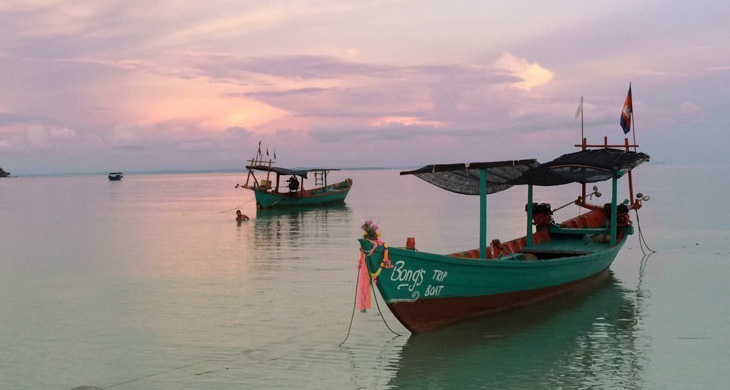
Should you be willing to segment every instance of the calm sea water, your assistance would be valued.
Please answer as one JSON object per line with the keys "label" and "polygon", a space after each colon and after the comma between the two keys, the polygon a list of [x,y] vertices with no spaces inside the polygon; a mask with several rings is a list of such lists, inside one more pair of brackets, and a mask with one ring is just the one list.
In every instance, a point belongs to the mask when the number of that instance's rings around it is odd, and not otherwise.
{"label": "calm sea water", "polygon": [[[477,199],[444,192],[413,177],[400,177],[397,170],[338,172],[355,180],[347,205],[294,212],[256,212],[251,193],[233,187],[244,180],[240,174],[127,175],[121,182],[109,182],[104,176],[24,177],[0,180],[0,389],[67,390],[81,385],[124,390],[241,389],[725,389],[730,378],[730,283],[730,226],[724,179],[730,176],[729,165],[698,167],[654,164],[637,171],[637,190],[653,197],[640,212],[641,229],[648,245],[658,253],[645,257],[637,235],[632,236],[612,266],[608,279],[596,289],[548,303],[415,336],[401,327],[382,303],[366,313],[356,312],[346,342],[354,301],[361,220],[377,219],[386,242],[400,246],[412,235],[421,251],[452,252],[478,247]],[[489,236],[505,240],[524,234],[525,189],[515,189],[489,197]],[[578,189],[536,189],[536,201],[548,201],[555,207],[574,199]],[[239,224],[234,221],[237,206],[252,219]],[[555,219],[564,219],[577,213],[571,205]],[[600,189],[610,195],[607,184]]]}

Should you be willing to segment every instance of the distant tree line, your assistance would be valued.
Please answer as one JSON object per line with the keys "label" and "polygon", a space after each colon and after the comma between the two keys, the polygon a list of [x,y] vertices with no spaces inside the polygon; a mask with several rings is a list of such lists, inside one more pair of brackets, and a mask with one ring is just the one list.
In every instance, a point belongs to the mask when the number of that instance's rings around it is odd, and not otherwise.
{"label": "distant tree line", "polygon": [[4,171],[0,166],[0,177],[8,177],[10,174],[11,173]]}

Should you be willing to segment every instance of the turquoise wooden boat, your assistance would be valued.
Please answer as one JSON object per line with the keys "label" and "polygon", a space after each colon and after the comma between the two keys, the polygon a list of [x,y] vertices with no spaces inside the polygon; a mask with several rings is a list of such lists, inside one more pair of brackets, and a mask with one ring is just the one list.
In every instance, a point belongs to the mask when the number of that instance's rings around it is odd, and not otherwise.
{"label": "turquoise wooden boat", "polygon": [[[290,207],[303,207],[325,205],[339,203],[343,203],[352,186],[352,179],[348,179],[334,184],[321,186],[311,189],[300,189],[295,191],[291,191],[287,189],[281,190],[275,187],[264,187],[260,186],[250,189],[254,190],[257,208],[262,209]],[[301,176],[303,180],[307,178],[307,173],[318,172],[326,172],[332,169],[309,169]],[[277,172],[277,180],[279,175]]]}
{"label": "turquoise wooden boat", "polygon": [[[595,282],[602,272],[608,269],[633,229],[628,210],[641,208],[641,197],[633,197],[633,187],[629,184],[630,198],[629,204],[617,202],[617,180],[627,174],[630,182],[631,169],[648,160],[647,154],[629,151],[628,141],[623,150],[606,147],[596,150],[586,150],[584,141],[584,150],[562,156],[546,164],[540,164],[535,160],[525,160],[462,164],[432,165],[413,171],[401,172],[401,175],[414,175],[430,183],[452,192],[480,196],[480,248],[446,255],[422,252],[412,246],[394,247],[381,242],[371,224],[363,224],[364,236],[359,241],[369,271],[382,297],[396,318],[413,333],[430,331],[467,319],[520,307],[576,290]],[[527,186],[526,236],[506,242],[493,240],[488,246],[486,236],[486,195],[518,185]],[[583,183],[583,192],[574,203],[584,209],[585,213],[558,224],[552,220],[552,211],[549,204],[532,202],[533,186],[565,185],[569,183]],[[610,204],[596,205],[587,202],[598,190],[586,195],[585,184],[612,180],[612,198]]]}
{"label": "turquoise wooden boat", "polygon": [[[339,169],[325,168],[297,169],[298,170],[279,167],[275,167],[272,159],[264,160],[260,154],[249,162],[252,164],[245,166],[248,170],[248,176],[246,182],[242,187],[252,190],[255,195],[256,204],[258,209],[284,208],[291,207],[305,207],[343,203],[352,186],[352,179],[348,178],[343,181],[332,184],[327,183],[330,171],[339,171]],[[305,181],[311,175],[314,180],[314,188],[305,189]],[[258,178],[255,173],[257,171],[266,178]]]}

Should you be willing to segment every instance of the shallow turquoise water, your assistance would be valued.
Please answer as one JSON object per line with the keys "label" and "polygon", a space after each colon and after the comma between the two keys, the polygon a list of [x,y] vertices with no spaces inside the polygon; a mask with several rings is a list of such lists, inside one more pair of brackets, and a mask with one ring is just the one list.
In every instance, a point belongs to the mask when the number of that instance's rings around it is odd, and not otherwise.
{"label": "shallow turquoise water", "polygon": [[[414,236],[420,250],[447,253],[478,247],[477,199],[444,192],[394,170],[337,172],[355,180],[347,205],[295,212],[256,212],[250,193],[233,187],[244,178],[235,174],[128,175],[120,182],[109,182],[105,176],[27,177],[0,180],[0,389],[69,389],[84,385],[116,389],[235,389],[242,388],[423,389],[482,388],[505,389],[724,389],[730,377],[725,367],[730,363],[730,320],[728,276],[730,226],[724,198],[727,183],[711,182],[703,177],[729,177],[730,166],[701,166],[707,176],[694,174],[698,167],[653,164],[636,173],[637,190],[652,195],[640,213],[642,233],[655,254],[645,258],[637,235],[632,236],[614,263],[608,279],[596,289],[523,310],[461,324],[432,333],[410,336],[381,303],[382,318],[375,307],[366,313],[356,312],[349,337],[343,346],[352,314],[361,221],[378,219],[386,243],[404,245],[406,237]],[[489,236],[505,240],[524,234],[525,189],[514,189],[489,198]],[[537,189],[536,200],[561,205],[575,199],[577,188],[562,189]],[[234,221],[236,206],[252,219],[239,224]],[[568,206],[556,219],[568,218],[577,211]]]}

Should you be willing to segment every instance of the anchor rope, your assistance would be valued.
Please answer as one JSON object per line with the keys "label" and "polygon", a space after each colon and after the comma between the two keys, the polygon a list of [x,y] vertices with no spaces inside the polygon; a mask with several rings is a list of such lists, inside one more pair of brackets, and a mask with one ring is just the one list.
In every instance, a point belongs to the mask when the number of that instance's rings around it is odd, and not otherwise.
{"label": "anchor rope", "polygon": [[380,308],[376,293],[375,292],[374,285],[371,277],[370,282],[370,283],[375,302],[376,302],[376,306],[378,309],[379,314],[382,320],[388,329],[389,330],[394,334],[398,336],[402,336],[400,334],[392,330],[385,319]]}
{"label": "anchor rope", "polygon": [[643,232],[641,228],[641,225],[638,210],[634,210],[635,212],[637,223],[637,227],[639,239],[640,247],[643,253],[646,255],[646,251],[645,253],[643,247],[645,246],[647,250],[653,253],[656,253],[656,251],[650,248],[644,237]]}
{"label": "anchor rope", "polygon": [[350,322],[348,329],[347,334],[345,338],[338,346],[340,346],[340,347],[346,342],[349,337],[351,330],[356,309],[357,301],[357,297],[359,282],[359,268],[356,274],[355,295],[355,299],[354,299],[352,312]]}

